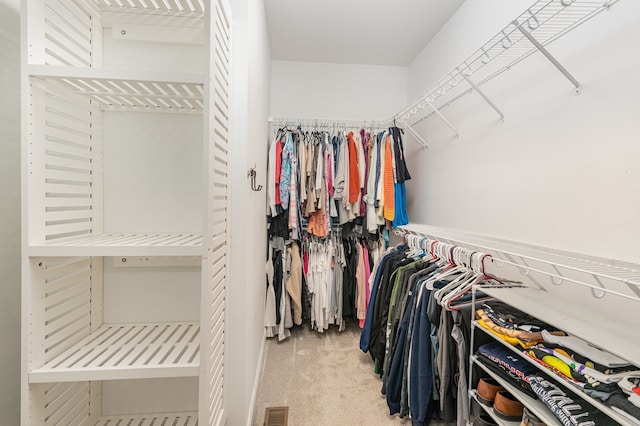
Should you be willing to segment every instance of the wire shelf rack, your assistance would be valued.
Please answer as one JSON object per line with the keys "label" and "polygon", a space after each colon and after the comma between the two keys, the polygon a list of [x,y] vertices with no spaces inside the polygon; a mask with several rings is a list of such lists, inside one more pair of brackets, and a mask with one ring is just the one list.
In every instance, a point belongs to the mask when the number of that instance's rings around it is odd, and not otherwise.
{"label": "wire shelf rack", "polygon": [[[435,114],[440,115],[440,109],[449,105],[461,97],[475,90],[491,105],[503,119],[503,114],[480,89],[481,86],[509,69],[539,50],[561,70],[574,85],[577,93],[581,90],[580,84],[549,54],[544,47],[608,8],[619,0],[539,0],[530,7],[434,84],[422,93],[412,102],[394,116],[399,121],[416,123]],[[447,123],[457,133],[451,125]]]}
{"label": "wire shelf rack", "polygon": [[401,228],[401,232],[407,232],[491,255],[494,265],[499,268],[505,265],[510,265],[540,289],[546,289],[549,285],[558,286],[566,282],[589,288],[593,296],[598,299],[610,294],[634,301],[640,301],[640,264],[579,254],[491,237],[423,225],[411,224]]}

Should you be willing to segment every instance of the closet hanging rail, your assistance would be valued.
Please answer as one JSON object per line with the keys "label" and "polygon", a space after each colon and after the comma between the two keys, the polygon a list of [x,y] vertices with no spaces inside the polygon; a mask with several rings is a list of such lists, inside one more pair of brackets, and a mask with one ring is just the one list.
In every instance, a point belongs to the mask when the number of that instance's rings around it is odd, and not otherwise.
{"label": "closet hanging rail", "polygon": [[396,125],[404,127],[411,136],[421,145],[423,149],[428,149],[428,142],[416,132],[411,125],[405,121],[396,122],[395,117],[388,120],[354,120],[320,119],[299,118],[291,117],[270,117],[268,121],[270,125],[279,127],[290,126],[295,127],[300,126],[306,129],[316,129],[320,130],[335,129],[364,128],[378,130],[383,130]]}
{"label": "closet hanging rail", "polygon": [[[537,51],[541,51],[571,82],[576,88],[576,93],[580,93],[581,85],[546,49],[547,45],[607,9],[619,0],[540,0],[535,3],[459,64],[394,116],[397,121],[407,123],[411,120],[412,126],[436,113],[458,136],[458,130],[442,115],[441,110],[463,96],[475,90],[497,113],[502,120],[505,116],[498,107],[480,87]],[[433,111],[420,114],[428,105]]]}
{"label": "closet hanging rail", "polygon": [[384,129],[393,126],[393,119],[389,120],[361,120],[317,119],[304,118],[286,117],[270,117],[268,121],[272,126],[300,126],[306,129],[343,129],[361,127],[375,129]]}
{"label": "closet hanging rail", "polygon": [[[401,228],[401,232],[406,232],[457,245],[471,250],[482,251],[491,255],[495,267],[500,268],[506,265],[512,266],[525,276],[539,288],[544,289],[550,284],[557,286],[567,282],[589,288],[594,298],[601,298],[608,294],[640,302],[640,265],[557,250],[521,243],[517,243],[500,239],[422,225],[409,225]],[[547,282],[542,281],[546,276]]]}

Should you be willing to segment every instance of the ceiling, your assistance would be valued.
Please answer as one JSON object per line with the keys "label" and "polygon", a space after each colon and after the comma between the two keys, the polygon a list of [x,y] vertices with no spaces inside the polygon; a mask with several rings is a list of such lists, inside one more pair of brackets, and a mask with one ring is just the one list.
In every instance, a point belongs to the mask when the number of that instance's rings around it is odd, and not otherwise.
{"label": "ceiling", "polygon": [[265,6],[272,59],[292,61],[407,66],[462,4],[465,0],[264,0]]}

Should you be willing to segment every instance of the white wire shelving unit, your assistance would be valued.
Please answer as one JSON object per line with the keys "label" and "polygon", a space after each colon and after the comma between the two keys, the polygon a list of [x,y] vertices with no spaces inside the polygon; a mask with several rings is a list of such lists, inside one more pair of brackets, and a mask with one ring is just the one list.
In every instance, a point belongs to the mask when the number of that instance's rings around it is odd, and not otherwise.
{"label": "white wire shelving unit", "polygon": [[[597,399],[592,397],[585,393],[580,389],[558,375],[551,374],[553,381],[573,394],[584,400],[594,407],[619,423],[623,425],[633,425],[624,415],[617,412],[609,406]],[[540,371],[547,374],[550,373],[548,369],[530,357],[522,354],[519,349],[503,340],[496,338],[488,331],[484,328],[478,325],[477,321],[473,321],[472,326],[473,330],[478,330],[490,338],[500,343],[509,350],[516,354]],[[477,356],[474,356],[473,362],[477,362]],[[548,409],[541,410],[548,413]]]}
{"label": "white wire shelving unit", "polygon": [[[448,247],[453,251],[454,247],[486,255],[482,264],[487,275],[504,281],[504,285],[475,285],[472,289],[472,301],[476,304],[476,292],[481,292],[586,341],[623,359],[636,366],[640,366],[640,342],[636,336],[640,322],[634,314],[640,301],[640,264],[580,254],[461,231],[416,224],[410,224],[397,230],[409,244],[418,244],[424,249]],[[630,425],[635,423],[604,404],[574,390],[570,384],[559,383],[583,398],[619,424]],[[421,238],[408,238],[407,234]],[[470,364],[477,363],[473,357]]]}
{"label": "white wire shelving unit", "polygon": [[[541,52],[574,86],[577,95],[581,92],[581,84],[545,47],[551,43],[610,7],[619,0],[539,0],[505,26],[505,27],[426,90],[393,117],[399,123],[415,132],[412,126],[436,114],[458,138],[460,132],[442,113],[442,109],[467,94],[476,91],[498,115],[500,120],[504,120],[504,113],[481,88],[486,83],[500,75],[536,52]],[[428,147],[428,143],[423,139],[422,148]]]}

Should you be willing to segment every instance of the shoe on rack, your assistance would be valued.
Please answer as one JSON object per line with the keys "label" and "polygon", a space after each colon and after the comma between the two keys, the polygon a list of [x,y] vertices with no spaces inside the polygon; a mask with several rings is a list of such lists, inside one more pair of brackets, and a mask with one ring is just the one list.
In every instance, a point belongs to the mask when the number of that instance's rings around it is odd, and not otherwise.
{"label": "shoe on rack", "polygon": [[522,421],[521,422],[520,426],[546,426],[546,424],[539,419],[533,414],[529,411],[527,407],[525,407],[523,411]]}
{"label": "shoe on rack", "polygon": [[474,421],[473,426],[496,426],[497,424],[491,417],[488,413],[483,411]]}
{"label": "shoe on rack", "polygon": [[481,378],[478,383],[477,388],[477,393],[479,402],[487,406],[491,406],[494,404],[494,400],[496,393],[504,389],[495,379],[491,378]]}
{"label": "shoe on rack", "polygon": [[494,401],[493,409],[495,414],[502,419],[509,421],[519,421],[522,419],[524,407],[523,404],[507,391],[502,390],[502,391],[497,392]]}

